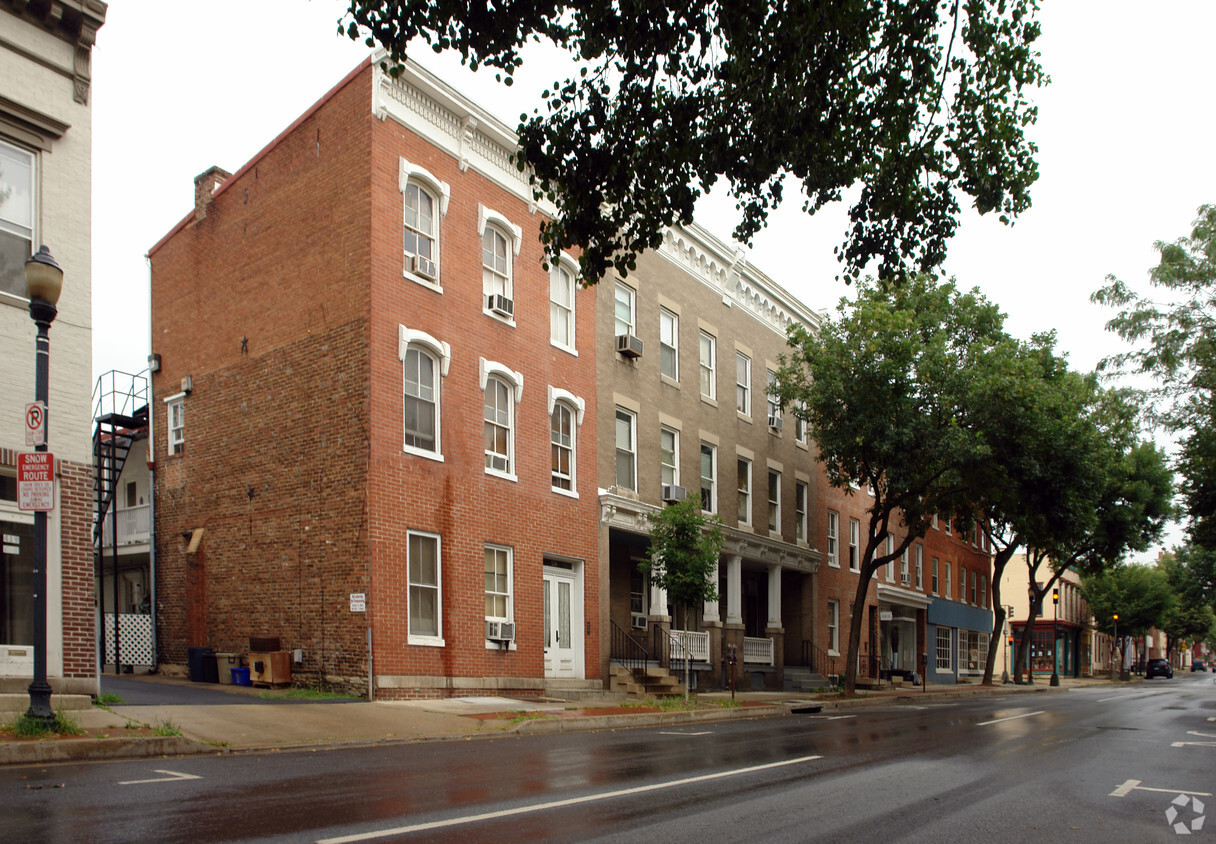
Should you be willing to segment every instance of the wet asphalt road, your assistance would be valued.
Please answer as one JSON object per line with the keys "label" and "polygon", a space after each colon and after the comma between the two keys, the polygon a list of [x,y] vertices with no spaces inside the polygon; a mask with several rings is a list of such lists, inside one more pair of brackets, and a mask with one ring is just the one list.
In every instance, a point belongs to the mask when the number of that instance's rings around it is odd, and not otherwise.
{"label": "wet asphalt road", "polygon": [[1216,768],[1216,684],[1207,673],[1145,684],[920,704],[913,699],[878,709],[612,732],[498,738],[342,749],[5,769],[0,772],[6,841],[317,841],[321,840],[600,841],[1179,841],[1166,816],[1173,806],[1175,822],[1195,825],[1197,796],[1211,825],[1192,834],[1216,836],[1216,796]]}

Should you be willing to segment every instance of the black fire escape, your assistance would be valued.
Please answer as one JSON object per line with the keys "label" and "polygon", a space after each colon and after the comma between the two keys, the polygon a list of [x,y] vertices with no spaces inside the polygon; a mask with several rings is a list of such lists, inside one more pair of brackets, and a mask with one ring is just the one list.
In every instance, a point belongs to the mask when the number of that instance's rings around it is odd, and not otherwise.
{"label": "black fire escape", "polygon": [[[104,579],[104,544],[103,535],[107,514],[113,511],[120,477],[127,458],[135,444],[148,437],[148,381],[146,375],[134,375],[112,370],[99,377],[94,392],[94,413],[95,425],[93,441],[95,517],[93,535],[97,565],[97,581],[99,589]],[[116,674],[121,671],[119,620],[118,521],[116,517],[110,519],[113,575],[113,607],[114,669]]]}

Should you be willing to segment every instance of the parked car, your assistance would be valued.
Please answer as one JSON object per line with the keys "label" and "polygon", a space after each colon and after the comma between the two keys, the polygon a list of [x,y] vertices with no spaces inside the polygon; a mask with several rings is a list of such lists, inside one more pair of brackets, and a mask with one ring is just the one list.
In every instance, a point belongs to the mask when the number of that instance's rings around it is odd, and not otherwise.
{"label": "parked car", "polygon": [[1192,660],[1191,665],[1191,671],[1194,672],[1200,671],[1207,672],[1207,667],[1204,661],[1200,660]]}
{"label": "parked car", "polygon": [[1173,678],[1173,669],[1169,662],[1163,658],[1149,659],[1146,668],[1145,678],[1150,679],[1157,677]]}

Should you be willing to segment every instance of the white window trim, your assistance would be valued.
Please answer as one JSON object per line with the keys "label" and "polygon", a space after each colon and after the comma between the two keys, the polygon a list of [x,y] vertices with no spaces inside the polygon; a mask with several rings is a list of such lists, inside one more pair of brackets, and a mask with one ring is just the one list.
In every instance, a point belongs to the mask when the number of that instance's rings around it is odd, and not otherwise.
{"label": "white window trim", "polygon": [[[935,636],[935,669],[939,672],[953,672],[953,653],[954,649],[953,640],[953,636],[951,628],[942,626],[938,626]],[[945,652],[945,665],[941,665],[942,655],[939,640],[943,631],[945,632],[947,640]]]}
{"label": "white window trim", "polygon": [[698,451],[698,488],[697,493],[699,498],[701,493],[701,482],[704,478],[700,470],[700,459],[704,448],[709,448],[711,459],[711,469],[712,475],[710,479],[710,509],[701,511],[705,513],[716,514],[718,511],[718,494],[719,473],[718,446],[712,443],[701,441]]}
{"label": "white window trim", "polygon": [[[767,476],[766,493],[767,510],[766,515],[768,519],[770,537],[782,537],[782,471],[769,468]],[[776,478],[776,500],[768,496],[769,488],[774,474]],[[775,520],[775,528],[770,525]]]}
{"label": "white window trim", "polygon": [[566,390],[549,385],[547,399],[548,416],[550,420],[559,402],[567,406],[572,412],[575,422],[571,445],[571,490],[566,490],[551,485],[551,491],[555,493],[573,498],[579,498],[578,485],[577,458],[578,436],[577,429],[582,426],[585,410],[585,401],[580,397]]}
{"label": "white window trim", "polygon": [[[550,345],[566,352],[576,357],[578,356],[576,336],[576,306],[577,294],[579,289],[577,264],[571,256],[563,251],[550,270],[550,274],[555,273],[560,269],[565,269],[571,275],[571,294],[569,314],[569,335],[572,341],[568,346],[553,341],[552,324],[550,328]],[[550,294],[550,301],[552,305],[552,298]]]}
{"label": "white window trim", "polygon": [[492,223],[497,227],[503,230],[510,240],[514,256],[519,257],[522,240],[522,229],[500,213],[479,203],[478,208],[478,223],[477,234],[479,239],[483,237],[488,223]]}
{"label": "white window trim", "polygon": [[829,566],[836,568],[840,568],[839,556],[839,524],[840,520],[839,513],[835,511],[828,510],[827,535],[827,551],[826,555]]}
{"label": "white window trim", "polygon": [[[431,647],[446,647],[446,642],[443,636],[442,602],[443,588],[442,565],[442,538],[440,534],[416,530],[407,530],[407,562],[406,566],[407,584],[407,617],[406,621],[407,639],[407,644]],[[432,538],[436,541],[436,589],[437,593],[436,608],[436,626],[439,632],[439,636],[429,636],[409,633],[410,614],[414,610],[410,604],[409,590],[412,583],[410,579],[408,554],[409,538],[412,534]]]}
{"label": "white window trim", "polygon": [[[31,224],[30,229],[30,255],[36,254],[41,238],[41,209],[40,205],[41,184],[41,153],[51,151],[50,144],[40,148],[30,148],[35,146],[27,141],[24,145],[5,139],[0,139],[0,143],[19,153],[30,156],[31,160],[30,203]],[[29,300],[24,294],[24,286],[19,292],[0,291],[0,302],[27,307]],[[57,139],[62,136],[62,130],[53,136]],[[64,123],[64,129],[68,128]]]}
{"label": "white window trim", "polygon": [[[436,401],[436,449],[432,452],[402,443],[403,452],[444,463],[442,448],[442,396],[443,390],[442,379],[447,377],[450,367],[451,352],[450,345],[423,331],[411,329],[399,324],[399,341],[398,356],[403,368],[410,345],[417,345],[435,357],[439,363],[440,384]],[[402,374],[404,381],[404,368]]]}
{"label": "white window trim", "polygon": [[[829,633],[828,652],[828,656],[840,657],[839,647],[840,637],[840,602],[837,600],[828,600],[828,629]],[[832,639],[835,639],[835,647],[832,646]]]}
{"label": "white window trim", "polygon": [[[495,543],[484,543],[483,550],[503,551],[506,553],[507,569],[506,575],[507,579],[506,603],[507,611],[505,616],[495,616],[485,615],[483,619],[511,622],[513,618],[514,603],[513,598],[513,551],[512,547]],[[495,592],[494,595],[504,594]],[[487,591],[483,589],[483,595]]]}
{"label": "white window trim", "polygon": [[[698,339],[698,389],[700,389],[700,372],[702,368],[707,369],[709,374],[708,383],[709,392],[700,392],[701,397],[716,402],[716,377],[717,337],[701,328]],[[707,368],[701,359],[701,342],[702,338],[710,340],[710,359]]]}
{"label": "white window trim", "polygon": [[[855,567],[852,558],[854,554],[850,553],[850,571],[857,573],[860,571],[861,558],[860,541],[860,520],[850,517],[849,522],[849,548],[857,548],[856,561]],[[856,526],[856,531],[853,530]]]}
{"label": "white window trim", "polygon": [[640,484],[638,474],[638,414],[630,409],[617,405],[614,410],[613,425],[614,458],[613,467],[613,485],[620,489],[617,463],[621,450],[616,440],[616,429],[617,415],[622,414],[628,415],[630,422],[630,450],[627,452],[630,456],[632,468],[631,474],[634,487],[623,487],[627,491],[635,493],[639,491]]}
{"label": "white window trim", "polygon": [[447,214],[451,190],[449,184],[437,178],[426,169],[400,156],[399,161],[399,191],[402,195],[403,203],[406,189],[412,180],[438,196],[439,200],[439,218],[436,222],[435,242],[437,254],[434,259],[438,277],[434,282],[417,275],[403,266],[403,276],[423,286],[442,293],[442,241],[439,230],[441,221]]}
{"label": "white window trim", "polygon": [[[809,541],[809,497],[810,485],[808,481],[796,478],[795,483],[795,516],[796,522],[795,529],[796,541],[805,546]],[[801,487],[805,492],[802,510],[800,516],[798,509],[798,491]],[[801,538],[797,536],[799,528],[801,528]],[[839,561],[835,567],[839,568]]]}
{"label": "white window trim", "polygon": [[[167,397],[163,399],[166,410],[166,431],[167,455],[171,456],[182,453],[185,440],[184,429],[184,399],[188,394],[183,391]],[[172,411],[173,405],[182,403],[183,413],[183,422],[181,439],[175,442],[173,438]]]}
{"label": "white window trim", "polygon": [[[496,361],[489,361],[479,356],[479,386],[483,395],[491,376],[501,379],[508,385],[515,405],[518,406],[522,398],[523,378],[522,373],[510,369],[503,364]],[[518,415],[512,408],[508,440],[508,459],[511,466],[516,469],[516,455],[515,442],[517,435]],[[504,472],[485,466],[484,473],[515,482],[519,480],[515,472]],[[483,409],[483,426],[485,421]]]}
{"label": "white window trim", "polygon": [[915,571],[914,580],[915,588],[919,591],[923,590],[923,546],[918,543],[915,547]]}
{"label": "white window trim", "polygon": [[663,467],[662,458],[662,432],[666,431],[673,434],[673,441],[674,449],[672,458],[674,462],[672,466],[673,474],[673,481],[674,485],[680,485],[680,453],[681,445],[680,443],[681,433],[680,429],[663,423],[660,427],[660,486],[662,486],[662,471]]}
{"label": "white window trim", "polygon": [[[737,458],[737,471],[739,463],[745,463],[747,467],[747,485],[746,494],[747,498],[746,519],[736,521],[739,526],[752,528],[754,520],[752,515],[754,508],[754,464],[751,458],[740,455]],[[738,493],[742,492],[739,481],[742,480],[737,477],[736,512],[737,508]]]}
{"label": "white window trim", "polygon": [[[679,326],[680,318],[678,313],[666,307],[660,307],[660,322],[659,343],[660,351],[659,358],[661,378],[677,383],[680,377],[679,354]],[[662,358],[664,347],[671,348],[673,352],[675,372],[673,376],[662,372]],[[663,321],[665,316],[671,319],[673,327],[673,345],[669,346],[663,342]]]}
{"label": "white window trim", "polygon": [[[752,368],[752,361],[750,356],[737,350],[736,355],[736,408],[738,417],[750,422],[751,418],[752,392],[751,388]],[[746,362],[746,382],[739,382],[738,366],[741,360]],[[741,386],[743,390],[744,408],[738,408],[738,391]]]}
{"label": "white window trim", "polygon": [[629,295],[629,324],[627,334],[631,336],[637,336],[637,291],[631,286],[618,279],[614,287],[613,294],[613,308],[614,336],[623,336],[616,334],[616,296],[618,290],[625,290]]}

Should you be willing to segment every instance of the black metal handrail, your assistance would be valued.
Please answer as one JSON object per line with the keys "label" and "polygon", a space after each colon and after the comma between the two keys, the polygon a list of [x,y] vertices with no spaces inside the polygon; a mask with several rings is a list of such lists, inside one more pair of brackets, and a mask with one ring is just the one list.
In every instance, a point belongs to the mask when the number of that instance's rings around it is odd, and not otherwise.
{"label": "black metal handrail", "polygon": [[818,673],[826,677],[833,672],[831,662],[827,652],[815,645],[809,640],[802,640],[802,664],[810,668],[813,672]]}
{"label": "black metal handrail", "polygon": [[640,643],[614,621],[610,621],[611,629],[610,654],[610,661],[623,666],[643,685],[643,695],[648,691],[646,679],[646,669],[650,661],[650,656],[642,644]]}

